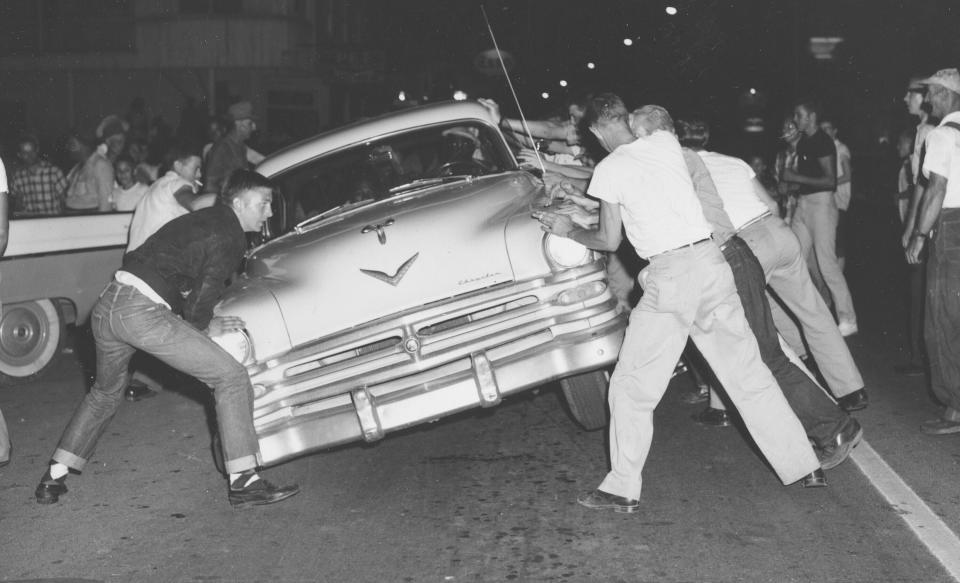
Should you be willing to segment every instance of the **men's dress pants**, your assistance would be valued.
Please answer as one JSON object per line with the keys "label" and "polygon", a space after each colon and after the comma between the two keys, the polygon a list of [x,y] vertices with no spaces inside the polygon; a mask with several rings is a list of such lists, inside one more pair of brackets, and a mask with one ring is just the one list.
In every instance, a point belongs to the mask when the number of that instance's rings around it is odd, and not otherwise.
{"label": "men's dress pants", "polygon": [[960,413],[960,208],[943,208],[930,243],[931,248],[927,263],[927,288],[924,332],[930,368],[931,387],[937,399],[955,412]]}
{"label": "men's dress pants", "polygon": [[196,378],[213,389],[226,469],[232,474],[257,467],[259,449],[252,418],[253,389],[245,369],[205,334],[184,321],[169,310],[147,298],[134,287],[113,281],[107,287],[92,312],[91,325],[96,345],[97,367],[96,381],[79,406],[67,427],[53,456],[54,460],[81,471],[92,454],[96,444],[118,407],[129,378],[128,365],[137,348],[151,354],[172,367]]}
{"label": "men's dress pants", "polygon": [[800,423],[792,411],[768,368],[762,363],[756,341],[746,321],[730,268],[715,243],[707,242],[654,256],[639,277],[645,293],[632,312],[618,361],[611,379],[608,399],[611,413],[610,434],[611,469],[598,488],[606,492],[632,499],[640,498],[642,486],[642,472],[653,436],[653,412],[663,395],[678,359],[689,336],[714,370],[758,447],[783,483],[791,483],[816,470],[819,464]]}
{"label": "men's dress pants", "polygon": [[[864,382],[847,345],[823,300],[813,285],[806,265],[803,260],[800,244],[796,235],[781,219],[771,216],[744,229],[738,234],[748,245],[762,266],[769,285],[802,326],[812,354],[829,388],[835,397],[842,397],[863,388]],[[795,328],[795,324],[771,301],[771,306],[776,325],[794,350],[801,353],[785,331]]]}
{"label": "men's dress pants", "polygon": [[800,241],[806,259],[811,268],[817,267],[832,296],[839,320],[856,323],[857,319],[849,289],[836,255],[836,235],[838,220],[838,212],[833,192],[824,191],[800,196],[795,214],[791,226]]}
{"label": "men's dress pants", "polygon": [[746,243],[739,236],[734,236],[724,245],[722,252],[731,268],[735,283],[747,321],[757,340],[762,361],[770,369],[792,409],[802,423],[807,434],[818,446],[823,446],[830,442],[847,422],[848,416],[806,373],[790,361],[781,348],[765,291],[766,285],[763,268]]}
{"label": "men's dress pants", "polygon": [[11,447],[8,430],[2,411],[0,411],[0,464],[10,460]]}

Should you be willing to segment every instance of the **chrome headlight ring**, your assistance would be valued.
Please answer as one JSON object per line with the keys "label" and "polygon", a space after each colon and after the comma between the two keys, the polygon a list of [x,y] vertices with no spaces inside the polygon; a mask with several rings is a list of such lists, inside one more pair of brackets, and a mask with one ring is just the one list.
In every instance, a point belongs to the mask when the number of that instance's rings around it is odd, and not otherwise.
{"label": "chrome headlight ring", "polygon": [[553,270],[569,269],[590,263],[593,259],[593,252],[583,245],[571,239],[547,233],[543,239],[543,249],[546,259]]}
{"label": "chrome headlight ring", "polygon": [[238,362],[245,365],[254,360],[253,344],[249,336],[245,330],[239,330],[230,332],[210,338]]}

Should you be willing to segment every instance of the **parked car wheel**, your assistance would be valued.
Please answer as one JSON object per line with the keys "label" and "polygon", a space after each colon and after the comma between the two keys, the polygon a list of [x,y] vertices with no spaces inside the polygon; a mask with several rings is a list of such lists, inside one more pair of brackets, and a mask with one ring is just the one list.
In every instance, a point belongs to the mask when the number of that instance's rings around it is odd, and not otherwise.
{"label": "parked car wheel", "polygon": [[607,392],[609,378],[606,370],[597,370],[560,380],[561,388],[571,413],[575,420],[583,427],[589,431],[597,430],[607,426],[608,420]]}
{"label": "parked car wheel", "polygon": [[40,376],[49,369],[55,357],[59,352],[64,339],[64,319],[57,303],[49,298],[5,305],[0,323],[0,379],[7,383],[23,383]]}

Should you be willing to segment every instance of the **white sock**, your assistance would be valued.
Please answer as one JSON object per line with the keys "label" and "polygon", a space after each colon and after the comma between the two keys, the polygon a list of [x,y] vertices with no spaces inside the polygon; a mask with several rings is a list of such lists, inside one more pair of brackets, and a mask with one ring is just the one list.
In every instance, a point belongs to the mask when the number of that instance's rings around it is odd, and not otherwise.
{"label": "white sock", "polygon": [[[259,475],[255,472],[248,473],[245,472],[241,473],[231,473],[229,476],[229,480],[231,488],[238,489],[243,489],[254,483],[260,479]],[[246,480],[242,483],[240,483],[239,478],[243,477],[246,476]]]}
{"label": "white sock", "polygon": [[65,465],[61,463],[55,462],[49,466],[50,475],[52,479],[58,479],[65,476],[69,473],[69,468]]}

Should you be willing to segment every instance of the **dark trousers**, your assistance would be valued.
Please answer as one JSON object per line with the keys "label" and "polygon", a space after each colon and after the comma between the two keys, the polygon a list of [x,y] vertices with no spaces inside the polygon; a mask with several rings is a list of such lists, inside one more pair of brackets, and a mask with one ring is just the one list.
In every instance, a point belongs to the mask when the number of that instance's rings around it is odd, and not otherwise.
{"label": "dark trousers", "polygon": [[722,249],[724,257],[730,266],[747,321],[757,340],[762,361],[768,367],[780,386],[787,401],[801,422],[808,436],[821,447],[833,439],[847,421],[848,415],[803,371],[789,360],[781,348],[765,290],[766,285],[763,268],[747,244],[739,237],[733,236]]}
{"label": "dark trousers", "polygon": [[930,368],[931,386],[934,394],[941,403],[960,413],[960,208],[945,208],[941,212],[930,246],[930,252],[927,263],[927,284],[924,332]]}
{"label": "dark trousers", "polygon": [[922,253],[921,258],[921,264],[908,265],[909,320],[908,325],[910,357],[910,363],[922,366],[925,361],[924,338],[925,299],[926,259],[927,253]]}

